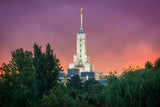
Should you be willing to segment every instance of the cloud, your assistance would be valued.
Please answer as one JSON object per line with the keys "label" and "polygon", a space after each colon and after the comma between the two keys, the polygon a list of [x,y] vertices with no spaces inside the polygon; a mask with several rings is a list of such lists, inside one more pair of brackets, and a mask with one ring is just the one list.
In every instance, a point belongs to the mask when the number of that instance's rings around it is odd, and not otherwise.
{"label": "cloud", "polygon": [[[28,50],[32,50],[33,43],[36,42],[44,47],[46,43],[50,43],[55,49],[66,71],[68,66],[69,62],[72,62],[72,57],[76,52],[76,34],[79,30],[80,26],[80,8],[83,7],[84,9],[84,16],[83,14],[84,22],[84,31],[87,35],[87,52],[91,59],[91,64],[92,62],[97,70],[105,70],[109,71],[113,69],[119,70],[126,66],[130,63],[134,65],[135,63],[140,64],[144,63],[147,58],[150,59],[149,55],[156,57],[160,50],[160,30],[159,32],[160,26],[160,9],[158,0],[140,0],[142,1],[136,0],[132,1],[126,0],[113,0],[111,1],[107,0],[103,0],[100,2],[96,0],[78,1],[73,0],[69,1],[48,0],[44,1],[28,1],[22,0],[17,2],[7,1],[0,2],[0,18],[1,16],[0,25],[0,38],[1,36],[0,49],[1,50],[0,57],[4,52],[3,56],[7,57],[9,53],[17,48],[23,47],[23,48]],[[139,54],[137,58],[136,55],[132,58],[129,55],[134,53],[131,50]],[[145,52],[149,52],[151,54],[145,54]]]}

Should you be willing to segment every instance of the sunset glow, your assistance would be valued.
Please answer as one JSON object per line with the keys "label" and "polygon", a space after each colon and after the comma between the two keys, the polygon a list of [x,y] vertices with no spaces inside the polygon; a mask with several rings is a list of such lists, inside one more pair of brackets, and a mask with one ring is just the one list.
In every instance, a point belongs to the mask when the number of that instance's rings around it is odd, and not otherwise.
{"label": "sunset glow", "polygon": [[46,44],[50,43],[61,63],[61,64],[66,72],[70,62],[73,62],[73,56],[76,52],[76,35],[80,28],[80,11],[79,11],[82,7],[85,9],[83,19],[84,32],[87,34],[87,53],[90,58],[90,63],[94,65],[96,71],[103,71],[105,74],[111,71],[117,71],[118,73],[122,73],[124,69],[130,66],[139,66],[143,68],[146,61],[154,62],[156,58],[160,57],[160,1],[156,0],[135,0],[131,1],[127,0],[101,0],[101,2],[98,0],[87,0],[83,1],[69,0],[71,1],[64,0],[60,1],[56,0],[34,1],[23,1],[15,0],[11,2],[4,1],[0,1],[0,66],[3,62],[8,63],[11,59],[11,52],[18,48],[22,48],[26,50],[33,51],[33,45],[35,42],[39,45],[44,49]]}

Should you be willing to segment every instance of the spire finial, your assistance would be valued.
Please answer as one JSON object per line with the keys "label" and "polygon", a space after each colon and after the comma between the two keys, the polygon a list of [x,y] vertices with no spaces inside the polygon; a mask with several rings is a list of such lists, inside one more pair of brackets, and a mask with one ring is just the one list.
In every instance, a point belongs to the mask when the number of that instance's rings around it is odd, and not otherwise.
{"label": "spire finial", "polygon": [[83,13],[83,8],[81,8],[81,16]]}

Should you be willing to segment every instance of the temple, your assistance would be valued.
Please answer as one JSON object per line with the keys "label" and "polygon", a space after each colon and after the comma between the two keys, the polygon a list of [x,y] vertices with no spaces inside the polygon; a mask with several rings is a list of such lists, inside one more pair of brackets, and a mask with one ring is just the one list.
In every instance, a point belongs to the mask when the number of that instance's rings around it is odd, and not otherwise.
{"label": "temple", "polygon": [[69,65],[69,69],[79,69],[80,72],[87,72],[94,71],[93,67],[94,66],[90,64],[90,62],[89,58],[86,53],[87,53],[87,49],[86,42],[87,44],[86,39],[86,35],[83,31],[82,21],[83,15],[83,8],[81,8],[81,25],[80,30],[77,34],[77,54],[73,56],[73,63],[70,63]]}
{"label": "temple", "polygon": [[83,21],[82,23],[83,17],[83,8],[81,8],[81,24],[79,32],[77,34],[77,46],[76,46],[77,48],[76,53],[73,57],[73,63],[71,63],[70,62],[69,67],[67,72],[64,72],[60,73],[59,78],[63,81],[61,82],[65,82],[68,78],[69,80],[72,76],[76,75],[80,75],[78,76],[82,79],[82,83],[83,82],[89,79],[90,78],[94,78],[96,80],[102,80],[103,76],[103,72],[99,71],[94,71],[94,69],[93,65],[90,64],[90,59],[87,55],[87,46],[86,42],[87,44],[86,36],[88,36],[84,33],[83,28]]}

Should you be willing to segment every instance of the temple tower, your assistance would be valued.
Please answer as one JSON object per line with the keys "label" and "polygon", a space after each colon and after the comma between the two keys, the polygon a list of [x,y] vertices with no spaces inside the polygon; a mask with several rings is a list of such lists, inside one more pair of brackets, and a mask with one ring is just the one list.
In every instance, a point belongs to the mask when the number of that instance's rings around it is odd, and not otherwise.
{"label": "temple tower", "polygon": [[80,72],[88,72],[93,71],[93,65],[90,64],[90,61],[88,55],[87,57],[86,39],[86,35],[83,31],[83,21],[82,23],[83,19],[83,8],[81,8],[81,25],[80,30],[77,34],[77,54],[73,56],[73,63],[70,63],[69,65],[69,69],[79,69]]}

